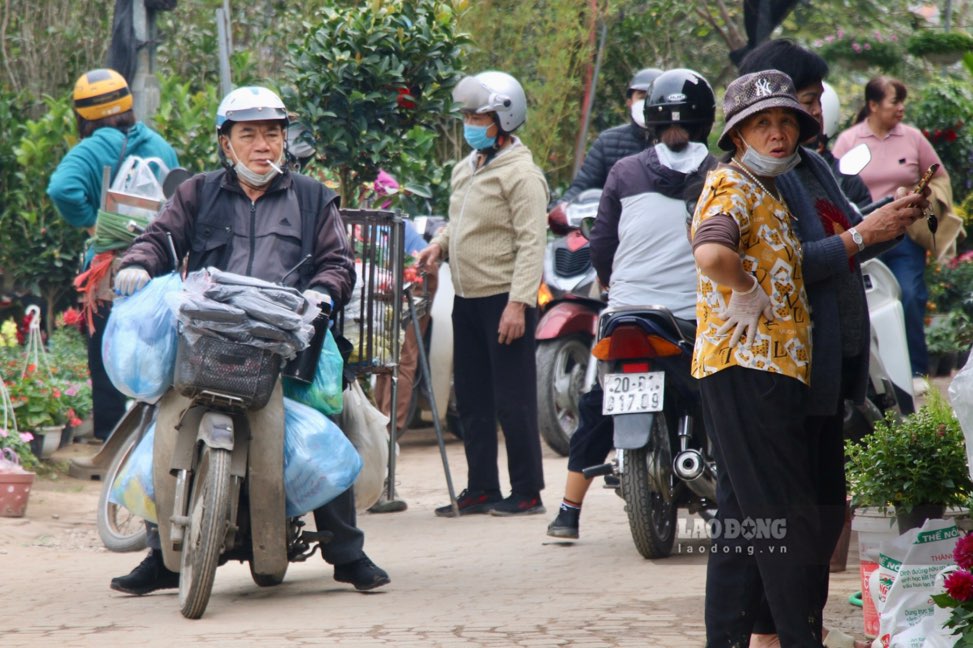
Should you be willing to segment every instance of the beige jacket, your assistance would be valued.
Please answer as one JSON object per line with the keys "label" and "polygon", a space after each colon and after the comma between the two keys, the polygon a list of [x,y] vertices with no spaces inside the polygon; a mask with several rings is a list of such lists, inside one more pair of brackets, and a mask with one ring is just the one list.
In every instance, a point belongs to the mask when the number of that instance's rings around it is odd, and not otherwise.
{"label": "beige jacket", "polygon": [[546,234],[547,183],[541,171],[534,163],[530,150],[516,139],[514,143],[503,149],[485,166],[475,170],[476,151],[456,164],[452,174],[449,223],[432,242],[439,245],[449,263],[455,294],[466,298],[486,297],[509,292],[509,300],[534,306],[542,276]]}
{"label": "beige jacket", "polygon": [[931,195],[929,200],[932,211],[938,219],[938,227],[935,237],[929,232],[927,218],[920,218],[908,228],[907,233],[912,240],[933,254],[937,262],[954,257],[957,251],[957,241],[967,238],[962,219],[952,209],[953,200],[950,180],[947,174],[941,173],[936,175],[930,182]]}

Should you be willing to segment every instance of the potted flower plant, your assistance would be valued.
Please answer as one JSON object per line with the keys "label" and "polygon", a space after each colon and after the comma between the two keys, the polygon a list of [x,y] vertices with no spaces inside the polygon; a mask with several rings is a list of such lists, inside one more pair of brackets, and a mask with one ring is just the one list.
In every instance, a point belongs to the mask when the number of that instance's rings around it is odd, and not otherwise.
{"label": "potted flower plant", "polygon": [[820,55],[830,62],[837,62],[853,68],[866,69],[873,66],[885,70],[893,69],[899,65],[902,57],[902,51],[895,35],[885,36],[878,32],[870,35],[849,34],[840,29],[836,35],[827,37],[814,43]]}
{"label": "potted flower plant", "polygon": [[64,405],[61,385],[31,364],[22,375],[7,381],[6,385],[17,421],[20,428],[33,434],[32,448],[37,455],[44,457],[54,452],[60,444],[61,432],[70,419],[68,411],[71,407]]}
{"label": "potted flower plant", "polygon": [[907,39],[906,48],[909,53],[918,57],[923,57],[934,63],[947,65],[959,61],[966,52],[973,52],[973,37],[965,33],[953,31],[940,31],[928,29],[924,29],[916,32]]}
{"label": "potted flower plant", "polygon": [[964,437],[958,421],[946,399],[933,389],[925,405],[916,412],[898,420],[891,413],[876,424],[874,432],[858,443],[846,441],[846,474],[853,505],[884,508],[895,507],[900,533],[914,526],[920,526],[926,518],[941,517],[946,507],[966,504],[973,489],[966,458]]}

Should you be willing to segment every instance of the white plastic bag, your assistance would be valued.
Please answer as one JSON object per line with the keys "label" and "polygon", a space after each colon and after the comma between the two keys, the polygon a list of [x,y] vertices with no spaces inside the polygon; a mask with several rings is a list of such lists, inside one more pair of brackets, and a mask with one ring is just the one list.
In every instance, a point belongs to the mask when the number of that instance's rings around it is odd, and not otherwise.
{"label": "white plastic bag", "polygon": [[948,387],[948,397],[964,434],[967,457],[967,463],[971,478],[973,478],[973,354],[965,365],[955,376]]}
{"label": "white plastic bag", "polygon": [[359,511],[368,510],[379,498],[383,490],[388,462],[389,439],[387,427],[389,419],[369,401],[358,382],[354,380],[344,392],[344,405],[340,421],[340,426],[357,450],[363,462],[363,467],[354,484],[356,507]]}
{"label": "white plastic bag", "polygon": [[880,629],[878,639],[885,648],[923,648],[928,632],[933,632],[933,622],[937,608],[929,596],[943,592],[940,572],[953,563],[953,548],[961,533],[952,520],[930,519],[919,529],[912,529],[894,539],[883,542],[880,548],[880,565],[870,580],[870,589],[880,613]]}
{"label": "white plastic bag", "polygon": [[[169,172],[167,165],[158,157],[143,158],[135,155],[130,155],[122,162],[111,186],[111,190],[161,201],[165,199],[163,188],[159,178],[164,179]],[[126,204],[119,204],[116,209],[117,213],[130,216],[135,215],[151,219],[155,217],[157,212],[153,210]],[[153,169],[153,165],[157,168],[158,172]]]}

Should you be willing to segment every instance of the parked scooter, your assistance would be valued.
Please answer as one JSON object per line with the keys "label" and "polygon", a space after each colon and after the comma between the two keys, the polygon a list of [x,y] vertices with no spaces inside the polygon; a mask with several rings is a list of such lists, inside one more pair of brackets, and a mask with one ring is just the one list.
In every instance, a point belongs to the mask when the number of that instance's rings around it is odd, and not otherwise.
{"label": "parked scooter", "polygon": [[590,256],[590,244],[579,230],[582,220],[596,216],[601,189],[588,189],[567,205],[555,207],[548,215],[549,228],[555,236],[549,240],[545,254],[543,279],[538,295],[538,305],[542,313],[535,332],[537,376],[538,418],[540,433],[550,447],[563,456],[567,456],[571,437],[579,422],[578,402],[584,387],[591,347],[597,332],[597,316],[605,305]]}
{"label": "parked scooter", "polygon": [[592,352],[598,361],[598,373],[604,392],[603,414],[613,417],[615,458],[609,463],[584,469],[585,477],[614,474],[618,477],[634,543],[640,554],[649,560],[670,556],[675,539],[677,510],[682,506],[709,519],[716,505],[716,466],[710,443],[703,427],[699,388],[690,371],[695,332],[694,324],[674,317],[667,308],[660,306],[607,308],[600,316],[597,341]]}

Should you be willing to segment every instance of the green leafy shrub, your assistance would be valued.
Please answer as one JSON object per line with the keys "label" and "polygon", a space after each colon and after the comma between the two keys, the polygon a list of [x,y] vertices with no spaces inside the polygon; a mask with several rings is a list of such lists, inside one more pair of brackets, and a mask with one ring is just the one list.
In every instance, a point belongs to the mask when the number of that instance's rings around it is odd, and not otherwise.
{"label": "green leafy shrub", "polygon": [[829,36],[815,43],[820,55],[828,61],[855,65],[874,66],[884,70],[893,70],[900,64],[902,57],[902,49],[895,36],[883,37],[879,32],[871,36],[846,33],[840,29],[835,36]]}
{"label": "green leafy shrub", "polygon": [[917,99],[907,104],[907,120],[919,128],[935,148],[951,178],[954,203],[960,204],[973,189],[973,133],[968,125],[973,124],[973,95],[966,81],[947,78],[942,78],[923,88]]}
{"label": "green leafy shrub", "polygon": [[973,51],[973,37],[965,33],[952,31],[947,32],[925,29],[918,31],[908,38],[906,42],[906,48],[909,53],[915,56],[923,56],[928,54],[945,53],[963,53]]}
{"label": "green leafy shrub", "polygon": [[967,466],[964,437],[958,421],[946,399],[935,390],[931,390],[927,403],[916,412],[898,421],[891,412],[875,426],[874,432],[859,443],[850,440],[846,442],[846,477],[854,506],[891,507],[907,513],[919,505],[932,504],[950,506],[966,504],[973,489]]}
{"label": "green leafy shrub", "polygon": [[462,74],[459,67],[460,48],[468,39],[457,30],[451,3],[439,0],[378,0],[362,6],[328,6],[310,18],[303,39],[291,46],[286,76],[297,95],[284,97],[289,108],[296,111],[313,132],[322,162],[337,172],[344,204],[357,204],[357,185],[374,180],[380,168],[387,167],[409,153],[410,139],[404,135],[417,126],[434,132],[452,110],[451,90]]}

